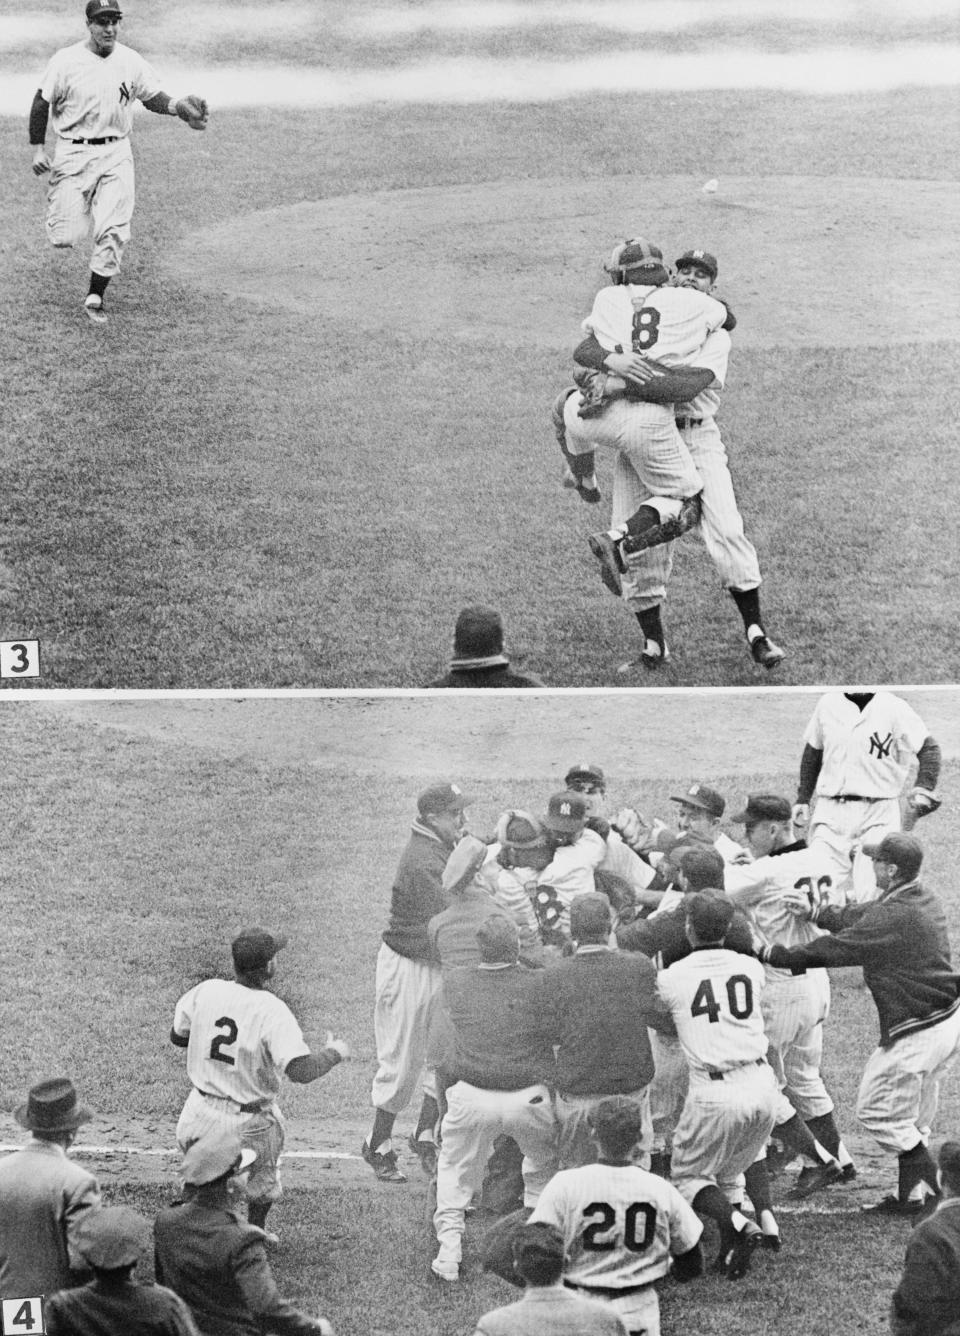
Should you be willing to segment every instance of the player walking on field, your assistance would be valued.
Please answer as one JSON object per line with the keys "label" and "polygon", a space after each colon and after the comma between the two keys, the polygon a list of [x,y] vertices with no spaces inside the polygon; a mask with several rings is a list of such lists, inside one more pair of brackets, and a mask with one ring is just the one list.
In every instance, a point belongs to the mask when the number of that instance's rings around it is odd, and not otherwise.
{"label": "player walking on field", "polygon": [[[83,240],[92,222],[93,234],[90,287],[83,307],[92,323],[105,324],[104,295],[108,284],[118,271],[130,233],[135,197],[134,165],[130,143],[135,99],[155,114],[177,116],[197,131],[207,128],[207,102],[193,94],[177,101],[162,90],[153,69],[138,53],[117,41],[117,31],[123,16],[118,4],[89,0],[85,9],[88,39],[57,51],[46,66],[29,114],[29,142],[34,149],[33,172],[39,177],[50,171],[46,236],[55,248],[72,248]],[[44,146],[50,117],[57,140],[52,160]]]}
{"label": "player walking on field", "polygon": [[[177,1123],[177,1142],[183,1152],[213,1129],[235,1134],[258,1157],[247,1188],[249,1222],[263,1229],[271,1206],[281,1195],[278,1163],[284,1140],[284,1122],[276,1100],[282,1075],[299,1085],[309,1083],[327,1074],[333,1066],[351,1055],[348,1045],[329,1032],[321,1052],[313,1056],[290,1009],[266,987],[275,974],[275,956],[288,940],[254,927],[240,933],[231,944],[236,980],[208,979],[188,991],[177,1001],[170,1038],[172,1043],[187,1050],[187,1072],[193,1087]],[[277,1236],[267,1232],[268,1241],[277,1243]]]}
{"label": "player walking on field", "polygon": [[[847,901],[863,903],[877,895],[872,863],[861,852],[863,845],[902,829],[900,798],[914,758],[917,764],[916,781],[907,798],[909,824],[939,808],[941,802],[934,793],[940,774],[941,750],[918,714],[905,701],[887,691],[836,691],[827,692],[818,702],[805,733],[794,819],[801,827],[809,821],[808,843],[832,861],[835,887],[846,894]],[[816,792],[816,801],[811,818],[809,805]]]}

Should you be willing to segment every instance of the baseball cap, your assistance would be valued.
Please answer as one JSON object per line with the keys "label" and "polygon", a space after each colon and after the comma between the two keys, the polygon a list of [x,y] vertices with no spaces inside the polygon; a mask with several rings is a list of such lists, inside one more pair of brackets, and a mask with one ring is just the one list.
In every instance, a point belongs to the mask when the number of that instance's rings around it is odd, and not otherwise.
{"label": "baseball cap", "polygon": [[918,872],[923,860],[923,850],[918,840],[908,834],[898,833],[891,833],[884,836],[880,842],[875,844],[864,844],[861,849],[865,855],[875,861],[890,863],[896,865],[899,870],[906,875],[912,877]]}
{"label": "baseball cap", "polygon": [[512,1246],[514,1260],[518,1263],[540,1259],[563,1259],[565,1255],[564,1237],[557,1227],[546,1222],[525,1223],[516,1230]]}
{"label": "baseball cap", "polygon": [[571,781],[578,780],[591,782],[603,789],[605,785],[605,776],[603,770],[597,765],[585,762],[580,762],[572,767],[566,774],[564,782],[569,786]]}
{"label": "baseball cap", "polygon": [[449,894],[454,894],[466,888],[485,860],[489,847],[481,840],[468,834],[459,841],[448,858],[441,877],[442,889]]}
{"label": "baseball cap", "polygon": [[92,1208],[83,1214],[73,1233],[73,1241],[84,1259],[93,1267],[103,1270],[114,1270],[136,1263],[149,1245],[151,1223],[138,1212],[125,1205]]}
{"label": "baseball cap", "polygon": [[241,931],[234,939],[231,946],[234,967],[239,972],[249,972],[264,968],[275,955],[287,944],[288,938],[284,935],[274,935],[260,928],[250,928]]}
{"label": "baseball cap", "polygon": [[706,892],[698,892],[687,897],[684,908],[688,920],[694,929],[698,938],[704,942],[713,942],[722,940],[729,928],[734,916],[734,907],[731,902]]}
{"label": "baseball cap", "polygon": [[700,249],[693,249],[685,252],[675,262],[675,267],[679,269],[682,265],[698,265],[708,270],[715,281],[718,274],[718,264],[715,256],[710,253]]}
{"label": "baseball cap", "polygon": [[770,794],[754,794],[749,796],[744,810],[731,818],[734,823],[749,826],[762,821],[790,821],[792,817],[792,809],[790,801],[786,797]]}
{"label": "baseball cap", "polygon": [[184,1154],[181,1167],[181,1177],[186,1185],[199,1186],[215,1181],[231,1172],[241,1172],[252,1164],[257,1157],[254,1150],[242,1147],[238,1134],[220,1128],[214,1128],[189,1146]]}
{"label": "baseball cap", "polygon": [[519,955],[519,940],[516,926],[513,921],[499,914],[494,914],[482,922],[476,931],[476,939],[479,947],[481,962],[489,964],[500,963],[515,963]]}
{"label": "baseball cap", "polygon": [[672,795],[670,800],[698,808],[717,818],[723,815],[725,808],[725,800],[717,791],[705,785],[695,782],[689,787],[684,795]]}
{"label": "baseball cap", "polygon": [[463,810],[471,801],[457,784],[450,783],[440,783],[432,786],[420,793],[417,799],[417,807],[420,816],[433,815]]}
{"label": "baseball cap", "polygon": [[550,798],[546,815],[543,819],[543,825],[554,832],[571,833],[579,831],[583,828],[588,814],[588,805],[583,795],[568,790],[554,795]]}
{"label": "baseball cap", "polygon": [[122,19],[122,12],[117,4],[106,3],[102,0],[88,0],[85,9],[85,16],[88,23],[97,18],[109,16]]}

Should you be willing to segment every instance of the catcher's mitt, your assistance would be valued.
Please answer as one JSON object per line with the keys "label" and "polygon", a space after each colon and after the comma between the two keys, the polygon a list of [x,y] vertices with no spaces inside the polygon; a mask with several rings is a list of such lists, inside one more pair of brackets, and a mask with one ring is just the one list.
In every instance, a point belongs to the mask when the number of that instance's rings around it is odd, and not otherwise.
{"label": "catcher's mitt", "polygon": [[918,820],[937,811],[942,804],[942,800],[929,790],[921,787],[914,787],[902,803],[902,827],[905,832],[909,832]]}
{"label": "catcher's mitt", "polygon": [[193,93],[177,100],[175,104],[177,115],[194,130],[202,131],[206,129],[209,117],[209,109],[206,100]]}
{"label": "catcher's mitt", "polygon": [[578,411],[579,418],[588,418],[599,415],[606,408],[608,373],[590,368],[578,368],[574,373],[574,379],[581,391],[581,401]]}

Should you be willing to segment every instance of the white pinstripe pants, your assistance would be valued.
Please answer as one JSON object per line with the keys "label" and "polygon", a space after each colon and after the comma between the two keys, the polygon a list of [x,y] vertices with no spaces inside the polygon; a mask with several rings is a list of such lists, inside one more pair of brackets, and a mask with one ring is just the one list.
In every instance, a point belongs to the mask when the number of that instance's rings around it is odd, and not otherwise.
{"label": "white pinstripe pants", "polygon": [[130,236],[135,197],[134,163],[129,138],[123,138],[109,145],[75,145],[64,139],[58,140],[49,179],[46,236],[51,245],[58,248],[69,248],[82,243],[92,223],[94,245],[90,265],[91,271],[109,278],[119,271],[123,250]]}

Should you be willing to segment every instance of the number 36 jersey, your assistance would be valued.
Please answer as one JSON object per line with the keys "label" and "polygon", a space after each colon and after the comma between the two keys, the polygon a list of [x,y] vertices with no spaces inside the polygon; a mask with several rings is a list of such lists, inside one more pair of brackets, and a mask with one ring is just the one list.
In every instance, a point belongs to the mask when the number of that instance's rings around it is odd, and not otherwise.
{"label": "number 36 jersey", "polygon": [[699,1241],[703,1227],[698,1217],[672,1184],[636,1166],[599,1163],[556,1173],[541,1194],[530,1220],[554,1224],[564,1236],[569,1260],[564,1269],[564,1279],[578,1285],[618,1289],[648,1284],[668,1273],[671,1255],[687,1252]]}
{"label": "number 36 jersey", "polygon": [[763,965],[755,958],[720,947],[697,948],[661,972],[657,978],[657,991],[669,1008],[677,1029],[678,1037],[692,1072],[721,1072],[766,1058],[768,1045],[761,1010],[761,999],[766,977]]}
{"label": "number 36 jersey", "polygon": [[283,1001],[267,990],[251,988],[234,981],[209,978],[183,995],[176,1004],[173,1025],[174,1032],[189,1039],[187,1050],[187,1070],[190,1081],[199,1090],[244,1104],[271,1101],[276,1097],[283,1073],[291,1060],[310,1053],[297,1020]]}

